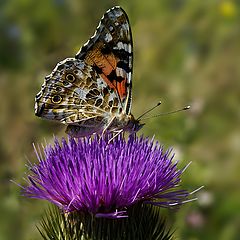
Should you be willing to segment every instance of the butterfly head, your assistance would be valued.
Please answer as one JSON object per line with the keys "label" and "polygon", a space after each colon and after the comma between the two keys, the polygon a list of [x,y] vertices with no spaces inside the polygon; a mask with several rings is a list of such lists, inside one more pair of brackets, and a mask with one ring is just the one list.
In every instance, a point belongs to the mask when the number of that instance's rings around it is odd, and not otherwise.
{"label": "butterfly head", "polygon": [[128,126],[127,124],[127,130],[132,133],[138,132],[145,124],[140,123],[140,120],[134,118],[134,117],[131,113],[129,116]]}

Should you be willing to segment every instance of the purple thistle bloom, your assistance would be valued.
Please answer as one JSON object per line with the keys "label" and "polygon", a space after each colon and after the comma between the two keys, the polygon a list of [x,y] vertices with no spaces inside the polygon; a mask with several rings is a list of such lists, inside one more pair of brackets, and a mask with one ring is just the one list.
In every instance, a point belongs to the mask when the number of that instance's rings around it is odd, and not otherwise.
{"label": "purple thistle bloom", "polygon": [[61,145],[56,138],[54,146],[48,146],[44,148],[44,154],[39,150],[34,149],[40,164],[30,165],[30,173],[27,180],[28,186],[24,187],[24,194],[29,197],[48,200],[67,212],[78,211],[91,213],[99,217],[118,218],[127,216],[126,209],[131,206],[139,202],[148,203],[164,207],[169,207],[180,204],[188,197],[189,193],[183,190],[176,190],[179,184],[182,171],[177,169],[177,163],[173,162],[173,155],[170,150],[164,151],[162,146],[157,142],[144,138],[130,137],[126,141],[122,134],[109,142],[110,137],[101,138],[97,137],[76,139],[71,138],[67,141],[63,138]]}

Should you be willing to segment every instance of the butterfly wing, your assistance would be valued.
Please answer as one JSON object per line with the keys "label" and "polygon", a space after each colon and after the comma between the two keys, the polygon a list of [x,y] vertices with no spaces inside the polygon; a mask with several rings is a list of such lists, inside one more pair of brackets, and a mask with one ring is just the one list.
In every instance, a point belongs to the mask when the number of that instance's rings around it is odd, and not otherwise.
{"label": "butterfly wing", "polygon": [[[93,125],[92,127],[105,124],[104,120],[107,116],[107,113],[113,113],[120,109],[120,105],[118,101],[118,96],[110,88],[101,77],[91,66],[87,65],[83,61],[73,58],[69,58],[59,63],[49,76],[47,76],[41,90],[37,95],[35,99],[35,115],[51,120],[58,120],[65,124],[73,124],[77,125],[81,124],[86,126]],[[91,124],[87,120],[96,121]]]}
{"label": "butterfly wing", "polygon": [[127,115],[130,111],[131,103],[131,81],[132,59],[132,41],[130,28],[126,13],[119,7],[115,7],[106,12],[101,21],[93,37],[88,41],[74,58],[68,58],[58,64],[49,76],[47,76],[41,90],[37,95],[35,99],[35,115],[52,120],[56,120],[68,125],[67,131],[72,135],[79,136],[85,136],[104,129],[114,114],[123,112]]}
{"label": "butterfly wing", "polygon": [[132,93],[132,68],[133,56],[132,52],[133,48],[131,31],[129,22],[126,12],[120,7],[115,7],[108,10],[103,16],[95,33],[85,45],[79,51],[76,56],[77,59],[83,60],[94,68],[104,80],[110,88],[114,90],[118,96],[125,113],[129,114],[131,109]]}

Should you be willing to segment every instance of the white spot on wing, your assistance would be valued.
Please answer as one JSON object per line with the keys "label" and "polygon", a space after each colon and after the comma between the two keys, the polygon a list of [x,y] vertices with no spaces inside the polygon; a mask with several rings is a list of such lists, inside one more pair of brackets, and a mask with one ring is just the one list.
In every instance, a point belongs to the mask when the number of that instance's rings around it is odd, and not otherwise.
{"label": "white spot on wing", "polygon": [[124,43],[122,42],[118,42],[117,45],[118,46],[113,48],[116,49],[122,49],[129,53],[131,53],[132,49],[131,48],[131,44]]}
{"label": "white spot on wing", "polygon": [[117,67],[116,70],[116,75],[119,76],[123,77],[124,79],[126,77],[125,72],[122,68]]}
{"label": "white spot on wing", "polygon": [[120,49],[124,49],[124,44],[122,42],[118,42],[117,45],[118,48]]}
{"label": "white spot on wing", "polygon": [[132,48],[131,44],[128,44],[128,52],[131,53],[132,52]]}
{"label": "white spot on wing", "polygon": [[75,91],[79,96],[79,98],[84,99],[86,98],[86,94],[87,94],[84,90],[80,88],[76,88]]}
{"label": "white spot on wing", "polygon": [[128,75],[127,80],[128,84],[129,83],[131,82],[132,74],[130,71],[127,75]]}
{"label": "white spot on wing", "polygon": [[107,84],[101,79],[103,78],[97,78],[97,82],[98,88],[103,89],[101,88],[107,87]]}
{"label": "white spot on wing", "polygon": [[110,101],[116,98],[116,95],[114,93],[110,93],[109,99]]}
{"label": "white spot on wing", "polygon": [[114,28],[112,27],[114,26],[110,26],[109,29],[111,32],[112,32]]}
{"label": "white spot on wing", "polygon": [[111,34],[109,33],[108,32],[105,36],[105,41],[108,42],[109,42],[113,39]]}

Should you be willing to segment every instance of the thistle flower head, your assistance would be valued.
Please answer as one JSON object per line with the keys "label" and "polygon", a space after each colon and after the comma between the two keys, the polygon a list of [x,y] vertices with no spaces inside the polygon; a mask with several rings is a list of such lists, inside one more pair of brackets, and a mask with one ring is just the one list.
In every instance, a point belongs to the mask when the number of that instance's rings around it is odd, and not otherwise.
{"label": "thistle flower head", "polygon": [[68,140],[62,139],[61,143],[56,138],[53,146],[42,147],[45,153],[41,154],[41,150],[35,150],[39,161],[39,163],[30,166],[30,172],[28,176],[27,185],[24,189],[24,194],[30,197],[35,198],[48,200],[67,212],[78,211],[90,213],[100,217],[118,218],[127,216],[127,208],[141,202],[167,207],[180,204],[189,196],[187,191],[177,189],[179,184],[182,171],[177,168],[177,163],[173,161],[173,155],[170,150],[165,151],[159,143],[147,138],[132,136],[126,140],[121,134],[109,142],[110,136],[105,136],[104,138],[92,137],[77,139],[69,138]]}

